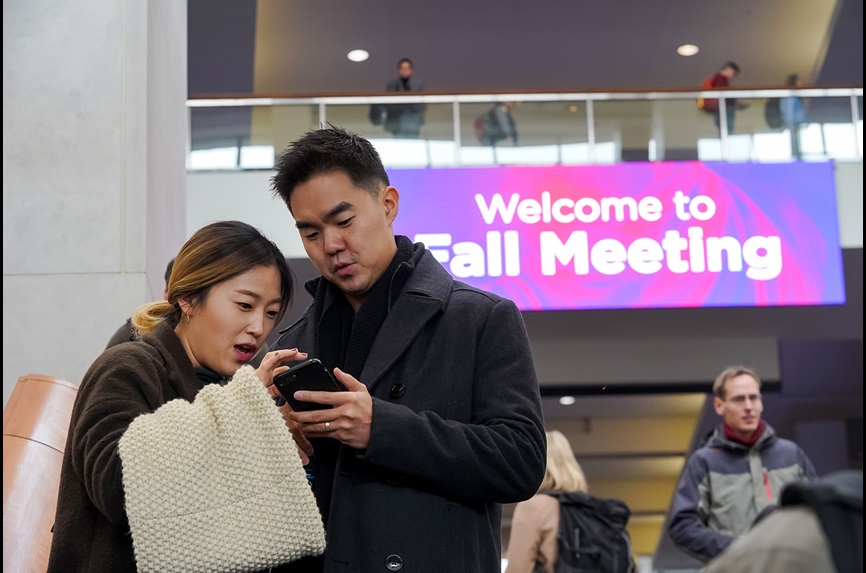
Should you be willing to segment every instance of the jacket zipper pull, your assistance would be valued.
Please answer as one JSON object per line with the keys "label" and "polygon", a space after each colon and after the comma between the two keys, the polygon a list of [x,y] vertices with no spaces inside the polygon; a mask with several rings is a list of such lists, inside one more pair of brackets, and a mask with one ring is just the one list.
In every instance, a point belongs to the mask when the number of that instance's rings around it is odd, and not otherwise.
{"label": "jacket zipper pull", "polygon": [[773,500],[772,490],[770,484],[767,470],[763,467],[763,476],[765,488],[768,500]]}

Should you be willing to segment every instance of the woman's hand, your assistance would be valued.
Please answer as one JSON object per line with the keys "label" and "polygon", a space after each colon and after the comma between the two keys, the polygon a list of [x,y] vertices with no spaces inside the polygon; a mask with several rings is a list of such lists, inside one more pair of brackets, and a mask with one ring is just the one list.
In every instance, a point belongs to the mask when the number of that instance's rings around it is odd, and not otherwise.
{"label": "woman's hand", "polygon": [[[276,398],[281,396],[273,381],[275,375],[287,370],[289,366],[282,366],[281,362],[303,360],[307,358],[307,353],[301,352],[295,348],[267,352],[256,370],[256,374],[266,387],[272,398]],[[286,402],[279,409],[287,426],[292,434],[297,446],[299,454],[304,465],[309,464],[309,456],[314,455],[312,446],[301,430],[299,424],[290,416],[293,411]]]}
{"label": "woman's hand", "polygon": [[303,360],[307,358],[307,353],[300,352],[295,348],[289,349],[277,350],[266,353],[255,373],[268,390],[271,396],[275,398],[279,396],[278,390],[274,387],[273,379],[275,375],[288,369],[288,366],[281,366],[281,362]]}

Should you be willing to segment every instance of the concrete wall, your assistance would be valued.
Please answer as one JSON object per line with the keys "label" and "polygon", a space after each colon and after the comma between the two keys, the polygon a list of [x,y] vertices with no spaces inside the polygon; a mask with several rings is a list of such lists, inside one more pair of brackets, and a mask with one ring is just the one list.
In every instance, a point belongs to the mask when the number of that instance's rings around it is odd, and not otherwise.
{"label": "concrete wall", "polygon": [[97,0],[84,3],[4,2],[3,97],[4,120],[3,191],[3,378],[4,406],[18,377],[27,373],[49,374],[77,383],[134,306],[162,296],[164,266],[186,238],[186,3],[163,0],[144,2]]}

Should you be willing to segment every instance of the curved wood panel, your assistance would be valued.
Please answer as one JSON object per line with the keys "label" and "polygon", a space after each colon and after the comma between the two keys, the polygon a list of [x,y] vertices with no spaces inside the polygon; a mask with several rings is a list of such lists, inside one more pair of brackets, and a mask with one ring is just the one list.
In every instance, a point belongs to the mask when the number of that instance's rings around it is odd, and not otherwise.
{"label": "curved wood panel", "polygon": [[33,440],[47,445],[62,452],[64,448],[73,405],[78,387],[67,381],[46,376],[30,374],[20,377],[4,409],[3,422],[3,436],[12,435]]}
{"label": "curved wood panel", "polygon": [[62,460],[72,409],[77,391],[77,386],[67,381],[47,376],[30,374],[19,379],[4,410],[3,423],[3,572],[45,573],[50,549]]}

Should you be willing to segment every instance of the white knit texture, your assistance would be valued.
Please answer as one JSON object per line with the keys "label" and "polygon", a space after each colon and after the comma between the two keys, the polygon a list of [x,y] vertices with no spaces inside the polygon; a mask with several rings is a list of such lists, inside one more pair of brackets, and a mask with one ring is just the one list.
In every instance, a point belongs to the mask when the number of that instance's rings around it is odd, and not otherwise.
{"label": "white knit texture", "polygon": [[139,573],[256,571],[325,551],[325,538],[321,517],[292,437],[276,406],[251,366],[243,366],[226,386],[211,384],[200,391],[193,403],[180,399],[170,401],[152,413],[137,416],[119,442],[126,506]]}

